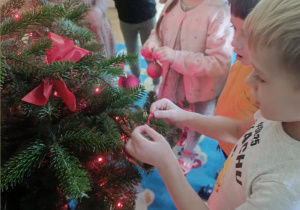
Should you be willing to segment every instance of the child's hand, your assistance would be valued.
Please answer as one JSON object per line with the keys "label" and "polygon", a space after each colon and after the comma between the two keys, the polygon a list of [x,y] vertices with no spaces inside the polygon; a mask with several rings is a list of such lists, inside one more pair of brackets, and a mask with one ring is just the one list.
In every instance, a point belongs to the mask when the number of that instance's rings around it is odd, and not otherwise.
{"label": "child's hand", "polygon": [[153,51],[153,58],[154,58],[160,61],[160,63],[167,62],[171,64],[174,62],[176,51],[168,47],[164,46],[159,48],[158,48]]}
{"label": "child's hand", "polygon": [[143,45],[141,51],[141,55],[147,60],[151,60],[149,61],[153,60],[153,55],[152,55],[154,50],[158,48],[158,46],[153,42],[149,41],[147,42]]}
{"label": "child's hand", "polygon": [[[158,167],[162,166],[164,164],[161,160],[168,160],[169,155],[172,155],[173,153],[169,144],[164,137],[148,126],[146,125],[142,125],[144,126],[139,126],[135,128],[131,134],[131,138],[129,140],[126,145],[126,149],[129,154],[141,161],[148,164]],[[151,139],[152,140],[149,140],[143,136],[143,134],[147,134]]]}
{"label": "child's hand", "polygon": [[153,103],[152,104],[150,108],[150,113],[152,113],[153,114],[155,118],[160,119],[166,120],[168,122],[172,124],[180,125],[185,119],[186,115],[186,111],[180,108],[168,99],[164,98]]}

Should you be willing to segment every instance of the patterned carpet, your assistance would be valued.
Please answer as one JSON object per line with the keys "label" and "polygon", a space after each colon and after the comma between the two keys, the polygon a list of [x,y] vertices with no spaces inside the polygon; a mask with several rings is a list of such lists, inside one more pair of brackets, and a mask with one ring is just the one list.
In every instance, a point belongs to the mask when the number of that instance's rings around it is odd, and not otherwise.
{"label": "patterned carpet", "polygon": [[[193,169],[188,173],[186,177],[188,181],[197,193],[201,186],[214,185],[215,183],[217,174],[223,166],[225,159],[221,151],[216,149],[218,144],[216,141],[207,137],[203,137],[200,141],[197,148],[198,157]],[[157,170],[155,168],[154,171],[151,175],[143,175],[142,187],[151,189],[155,194],[155,199],[153,203],[149,206],[148,210],[174,210],[176,209],[170,196]],[[146,72],[147,64],[145,60],[140,55],[141,75],[141,84],[145,86],[146,91],[154,90],[153,89],[152,79],[148,77]],[[117,44],[116,48],[118,53],[126,53],[126,47],[122,44]],[[131,73],[128,64],[125,64],[125,73]],[[138,103],[143,104],[145,99],[141,99]]]}

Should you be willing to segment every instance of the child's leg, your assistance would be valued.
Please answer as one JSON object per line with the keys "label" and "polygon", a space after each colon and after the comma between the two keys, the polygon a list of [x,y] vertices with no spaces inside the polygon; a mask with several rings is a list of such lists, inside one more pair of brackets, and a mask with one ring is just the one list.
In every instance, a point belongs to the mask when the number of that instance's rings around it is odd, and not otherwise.
{"label": "child's leg", "polygon": [[[140,25],[139,23],[140,35],[142,46],[145,43],[151,33],[152,29],[154,29],[156,22],[156,16],[154,16],[154,17],[148,20],[143,22]],[[160,80],[158,77],[157,79],[153,79],[153,83],[154,85],[158,85]],[[146,60],[147,64],[148,63],[150,62]]]}
{"label": "child's leg", "polygon": [[[138,32],[139,34],[138,24],[130,24],[120,21],[120,26],[124,39],[128,54],[133,54],[138,56],[139,55],[138,40]],[[132,73],[140,80],[140,67],[139,60],[138,58],[136,62],[130,64],[130,68]]]}
{"label": "child's leg", "polygon": [[[198,102],[191,104],[190,103],[190,107],[191,111],[205,115],[209,116],[213,116],[215,111],[216,99],[211,99],[213,100],[202,102]],[[201,134],[198,133],[191,130],[188,130],[187,138],[185,142],[185,146],[184,150],[189,152],[193,152],[197,145],[200,138]]]}
{"label": "child's leg", "polygon": [[[201,136],[202,135],[192,130],[187,130],[187,137],[185,141],[184,142],[184,148],[181,155],[180,156],[178,161],[182,168],[185,174],[189,172],[191,169],[193,165],[193,163],[197,155],[196,151],[196,147]],[[199,102],[191,104],[190,103],[190,107],[191,111],[210,116],[214,115],[216,100],[217,99],[212,99],[212,100],[204,102]]]}

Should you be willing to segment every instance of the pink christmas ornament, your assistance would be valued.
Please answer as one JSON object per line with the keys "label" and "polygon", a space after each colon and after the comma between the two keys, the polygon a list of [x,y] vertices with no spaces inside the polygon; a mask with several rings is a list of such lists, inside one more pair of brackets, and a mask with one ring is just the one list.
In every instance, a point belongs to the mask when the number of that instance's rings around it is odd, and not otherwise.
{"label": "pink christmas ornament", "polygon": [[139,85],[139,81],[137,77],[131,74],[127,74],[127,76],[125,75],[121,76],[119,80],[118,81],[118,85],[119,87],[130,88],[134,88],[138,86]]}
{"label": "pink christmas ornament", "polygon": [[154,61],[153,62],[148,64],[147,68],[147,72],[148,76],[154,79],[159,78],[161,76],[162,72],[162,68],[160,64],[158,64],[158,63],[154,58]]}

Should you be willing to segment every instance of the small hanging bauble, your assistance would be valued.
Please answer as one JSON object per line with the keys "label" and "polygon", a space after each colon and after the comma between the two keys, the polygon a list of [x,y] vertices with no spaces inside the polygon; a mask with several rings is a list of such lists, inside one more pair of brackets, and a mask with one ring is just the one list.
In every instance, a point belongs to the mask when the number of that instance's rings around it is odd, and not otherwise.
{"label": "small hanging bauble", "polygon": [[139,85],[139,81],[137,77],[131,74],[126,74],[124,73],[120,78],[118,81],[118,85],[119,87],[130,88],[134,88],[138,86]]}
{"label": "small hanging bauble", "polygon": [[154,79],[156,79],[160,77],[162,73],[162,68],[160,64],[158,64],[158,63],[154,58],[154,61],[153,62],[148,64],[147,68],[147,72],[148,76]]}

